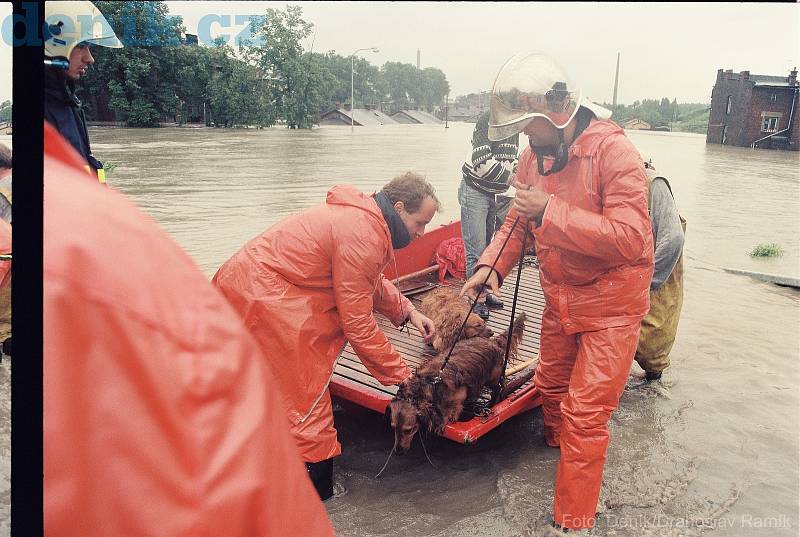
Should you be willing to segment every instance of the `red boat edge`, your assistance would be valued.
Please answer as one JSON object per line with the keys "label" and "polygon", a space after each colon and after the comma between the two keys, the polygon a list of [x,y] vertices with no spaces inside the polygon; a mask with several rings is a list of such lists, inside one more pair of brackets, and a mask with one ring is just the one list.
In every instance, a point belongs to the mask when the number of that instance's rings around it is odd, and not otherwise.
{"label": "red boat edge", "polygon": [[[521,413],[541,405],[541,397],[531,379],[503,400],[491,408],[487,415],[474,418],[468,421],[451,423],[444,428],[440,435],[458,443],[470,444],[475,442],[482,436],[509,419]],[[383,272],[386,277],[392,279],[416,272],[429,267],[434,256],[435,250],[442,241],[452,237],[461,235],[461,225],[459,220],[441,226],[428,232],[405,248],[396,251],[396,272],[393,263]],[[331,394],[336,397],[375,411],[383,414],[392,396],[348,379],[335,376],[330,383]]]}
{"label": "red boat edge", "polygon": [[[541,396],[535,388],[531,379],[508,397],[491,408],[487,416],[475,417],[468,421],[451,423],[446,426],[440,435],[459,443],[470,444],[476,442],[479,438],[510,418],[531,409],[541,405]],[[337,379],[329,384],[332,395],[383,414],[391,399],[387,395],[369,389],[360,384],[344,379]]]}

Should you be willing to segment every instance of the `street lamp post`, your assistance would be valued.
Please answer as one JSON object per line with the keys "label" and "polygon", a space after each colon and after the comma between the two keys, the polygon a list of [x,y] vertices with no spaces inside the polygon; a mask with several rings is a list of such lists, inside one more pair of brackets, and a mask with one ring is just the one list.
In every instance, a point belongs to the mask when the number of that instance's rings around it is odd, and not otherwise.
{"label": "street lamp post", "polygon": [[355,54],[361,51],[366,50],[370,50],[374,53],[378,53],[379,49],[376,47],[367,47],[358,49],[350,55],[351,59],[351,133],[354,128],[354,109],[355,111],[354,102],[354,62]]}

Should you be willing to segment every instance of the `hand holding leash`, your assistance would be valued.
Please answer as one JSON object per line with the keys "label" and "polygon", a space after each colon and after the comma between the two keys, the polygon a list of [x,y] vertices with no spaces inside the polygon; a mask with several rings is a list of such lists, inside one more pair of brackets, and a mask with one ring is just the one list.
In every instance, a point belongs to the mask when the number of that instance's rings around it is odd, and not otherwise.
{"label": "hand holding leash", "polygon": [[481,266],[476,270],[471,278],[465,283],[460,292],[461,297],[465,295],[474,301],[484,294],[488,291],[496,296],[500,296],[499,278],[496,271],[488,266]]}
{"label": "hand holding leash", "polygon": [[513,184],[517,190],[517,192],[513,203],[513,207],[523,219],[536,221],[537,225],[540,225],[546,207],[552,196],[542,190],[541,180],[535,185],[524,184],[517,181]]}

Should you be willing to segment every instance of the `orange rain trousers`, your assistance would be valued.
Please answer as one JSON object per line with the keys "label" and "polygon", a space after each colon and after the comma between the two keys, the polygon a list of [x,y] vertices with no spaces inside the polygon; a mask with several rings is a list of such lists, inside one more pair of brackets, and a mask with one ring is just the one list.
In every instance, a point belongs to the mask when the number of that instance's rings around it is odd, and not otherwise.
{"label": "orange rain trousers", "polygon": [[158,537],[330,536],[335,533],[291,437],[277,384],[254,340],[222,296],[213,288],[191,258],[150,219],[118,193],[90,179],[76,151],[46,123],[44,169],[44,431],[44,528],[49,537],[99,536]]}
{"label": "orange rain trousers", "polygon": [[336,436],[328,386],[339,354],[347,340],[363,364],[378,381],[385,385],[399,384],[411,374],[401,356],[378,326],[373,311],[382,312],[397,326],[406,320],[414,307],[382,273],[393,256],[389,229],[376,202],[349,184],[331,187],[324,202],[280,221],[249,241],[221,266],[212,281],[242,318],[260,346],[280,386],[292,430],[304,461],[314,463],[339,455],[342,450]]}
{"label": "orange rain trousers", "polygon": [[600,489],[606,451],[610,438],[607,424],[624,389],[630,370],[639,335],[639,324],[628,325],[572,335],[562,333],[552,309],[546,307],[542,318],[541,355],[534,379],[535,384],[542,396],[546,441],[552,447],[561,447],[561,455],[557,471],[554,504],[554,520],[564,528],[587,528],[593,525]]}
{"label": "orange rain trousers", "polygon": [[[611,122],[594,120],[570,146],[568,163],[562,171],[546,176],[539,175],[536,158],[529,147],[522,152],[516,177],[521,184],[538,185],[551,196],[539,226],[532,229],[540,265],[540,279],[546,302],[542,323],[540,363],[533,378],[542,394],[546,443],[561,448],[554,498],[554,521],[567,529],[593,527],[609,436],[607,423],[618,402],[633,360],[642,318],[649,310],[649,285],[653,270],[653,236],[647,209],[648,185],[642,158],[618,126]],[[495,267],[502,280],[518,261],[525,227],[521,221]],[[491,267],[518,214],[513,207],[505,222],[476,265]]]}

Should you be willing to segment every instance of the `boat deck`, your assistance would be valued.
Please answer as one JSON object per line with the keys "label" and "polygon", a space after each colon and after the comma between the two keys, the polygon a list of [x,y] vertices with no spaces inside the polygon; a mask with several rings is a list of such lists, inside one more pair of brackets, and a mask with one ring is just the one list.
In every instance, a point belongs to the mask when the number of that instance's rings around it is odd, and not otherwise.
{"label": "boat deck", "polygon": [[[397,390],[397,386],[383,386],[370,374],[348,343],[339,355],[331,383],[332,394],[382,413]],[[540,344],[541,318],[545,301],[539,282],[539,276],[534,257],[526,257],[523,267],[516,313],[525,312],[527,316],[526,328],[515,361],[509,361],[507,372],[518,364],[537,358]],[[539,404],[539,398],[533,387],[533,381],[529,380],[505,399],[490,409],[489,413],[473,420],[448,425],[442,436],[464,443],[473,442],[481,435],[512,416]],[[415,368],[432,355],[431,351],[415,329],[399,331],[384,315],[376,314],[378,324],[409,366]],[[509,327],[514,286],[517,272],[516,267],[506,278],[503,292],[504,308],[491,310],[489,324],[494,332],[503,332]],[[463,282],[449,277],[444,284],[460,290]],[[415,305],[419,306],[427,291],[409,297]],[[420,284],[426,282],[437,283],[436,274],[421,279]]]}

